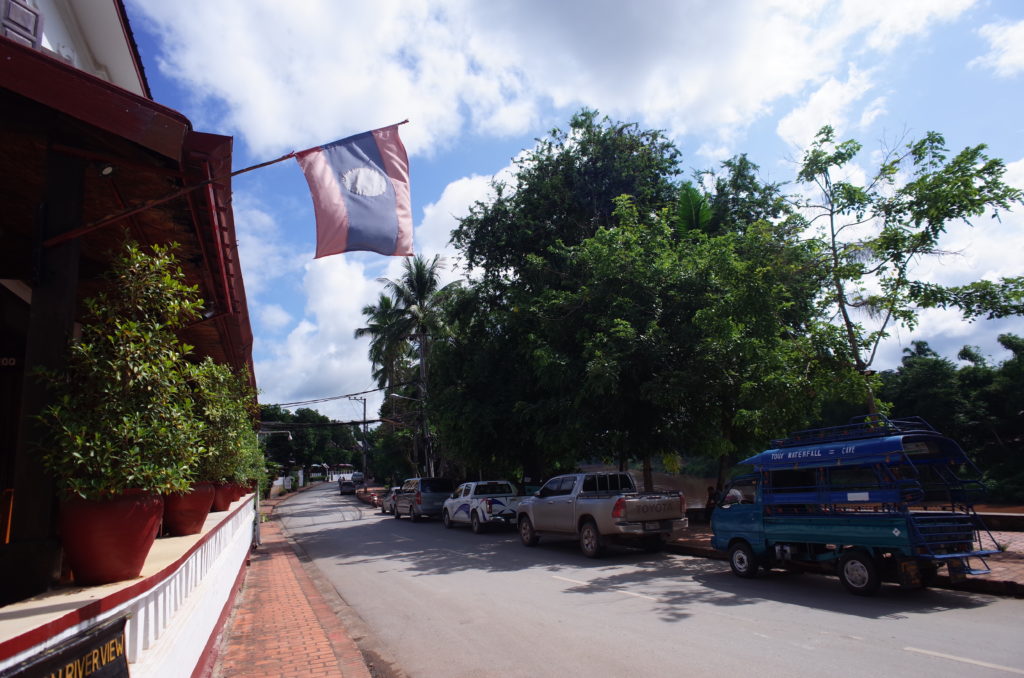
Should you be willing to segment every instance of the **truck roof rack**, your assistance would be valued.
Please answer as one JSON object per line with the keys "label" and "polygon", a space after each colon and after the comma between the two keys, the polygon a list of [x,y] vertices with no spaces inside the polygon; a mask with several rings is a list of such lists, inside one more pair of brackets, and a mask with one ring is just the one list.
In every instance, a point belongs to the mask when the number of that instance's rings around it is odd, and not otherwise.
{"label": "truck roof rack", "polygon": [[937,434],[937,430],[921,418],[916,416],[899,419],[890,419],[878,413],[852,417],[847,425],[800,430],[792,432],[785,438],[772,440],[772,445],[776,448],[794,447],[820,443],[918,433]]}

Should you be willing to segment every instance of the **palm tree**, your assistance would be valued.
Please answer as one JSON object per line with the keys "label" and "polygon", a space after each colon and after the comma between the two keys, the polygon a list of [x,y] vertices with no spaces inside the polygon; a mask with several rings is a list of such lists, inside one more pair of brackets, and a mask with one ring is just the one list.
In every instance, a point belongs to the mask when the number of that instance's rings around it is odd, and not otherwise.
{"label": "palm tree", "polygon": [[430,449],[426,414],[427,394],[427,367],[431,337],[441,335],[444,326],[440,307],[446,291],[459,283],[455,282],[444,286],[440,285],[440,272],[444,267],[444,260],[438,255],[429,260],[417,255],[404,260],[402,273],[397,279],[379,278],[385,285],[385,292],[380,295],[376,305],[367,305],[361,310],[368,321],[367,326],[356,330],[355,337],[371,336],[369,355],[374,371],[373,375],[379,386],[388,390],[397,383],[404,367],[409,365],[413,346],[418,358],[418,392],[421,410],[422,433],[425,445],[428,471],[432,476],[435,469],[435,460]]}
{"label": "palm tree", "polygon": [[381,293],[376,305],[365,305],[361,312],[367,319],[367,326],[355,330],[354,335],[357,339],[368,335],[371,339],[368,354],[373,371],[372,375],[379,387],[388,390],[398,382],[398,375],[409,348],[408,336],[397,333],[401,312],[393,297]]}

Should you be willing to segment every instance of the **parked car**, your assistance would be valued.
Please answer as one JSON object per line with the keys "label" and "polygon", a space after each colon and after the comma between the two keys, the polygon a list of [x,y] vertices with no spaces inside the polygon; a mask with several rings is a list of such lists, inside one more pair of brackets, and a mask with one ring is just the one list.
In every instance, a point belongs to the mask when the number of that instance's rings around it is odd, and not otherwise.
{"label": "parked car", "polygon": [[350,494],[355,494],[356,488],[354,483],[350,480],[339,480],[339,494],[343,495]]}
{"label": "parked car", "polygon": [[989,573],[985,557],[999,552],[999,546],[972,506],[985,492],[980,473],[958,444],[918,417],[894,420],[875,414],[855,418],[844,426],[799,431],[773,443],[771,448],[739,463],[753,467],[754,473],[734,477],[711,516],[714,548],[728,552],[730,565],[735,575],[751,579],[763,567],[834,572],[851,594],[873,595],[884,581],[893,581],[906,588],[926,586],[943,566],[952,582],[962,581],[967,575]]}
{"label": "parked car", "polygon": [[487,526],[494,525],[508,526],[515,525],[517,506],[521,500],[512,484],[505,480],[462,483],[444,503],[442,511],[442,523],[448,529],[457,524],[470,524],[474,533],[481,533]]}
{"label": "parked car", "polygon": [[401,486],[393,486],[384,495],[381,500],[381,512],[385,514],[392,514],[395,510],[395,502],[397,493],[401,490]]}
{"label": "parked car", "polygon": [[455,486],[450,479],[431,477],[433,478],[412,478],[405,480],[396,498],[395,505],[395,519],[406,515],[414,521],[442,514],[444,501],[451,495]]}
{"label": "parked car", "polygon": [[651,552],[658,551],[675,529],[687,526],[685,497],[680,492],[638,492],[631,476],[626,473],[586,473],[558,476],[548,481],[534,496],[526,498],[519,504],[517,522],[522,543],[527,546],[536,546],[542,534],[577,537],[583,554],[592,558],[600,556],[607,542],[614,541],[642,547]]}

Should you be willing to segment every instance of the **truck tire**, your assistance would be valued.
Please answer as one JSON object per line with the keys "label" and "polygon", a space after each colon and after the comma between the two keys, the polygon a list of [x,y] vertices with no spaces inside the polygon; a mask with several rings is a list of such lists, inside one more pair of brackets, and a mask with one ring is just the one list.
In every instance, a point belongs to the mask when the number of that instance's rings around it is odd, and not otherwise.
{"label": "truck tire", "polygon": [[877,592],[881,584],[881,580],[875,560],[865,551],[858,549],[851,549],[843,553],[838,562],[837,569],[839,578],[848,591],[856,595],[869,596]]}
{"label": "truck tire", "polygon": [[604,548],[604,540],[593,520],[587,520],[580,526],[579,541],[581,550],[586,557],[591,558],[597,558],[602,555]]}
{"label": "truck tire", "polygon": [[730,566],[734,574],[742,578],[752,578],[756,577],[759,566],[752,549],[745,541],[740,541],[733,544],[729,549],[728,556]]}
{"label": "truck tire", "polygon": [[521,541],[524,546],[531,547],[536,546],[540,538],[536,533],[528,516],[524,515],[519,516],[518,524],[518,528]]}
{"label": "truck tire", "polygon": [[478,513],[474,511],[471,516],[471,526],[472,532],[476,534],[482,534],[485,530],[485,525],[480,521]]}
{"label": "truck tire", "polygon": [[444,510],[442,514],[442,525],[447,529],[451,529],[453,526],[448,510]]}

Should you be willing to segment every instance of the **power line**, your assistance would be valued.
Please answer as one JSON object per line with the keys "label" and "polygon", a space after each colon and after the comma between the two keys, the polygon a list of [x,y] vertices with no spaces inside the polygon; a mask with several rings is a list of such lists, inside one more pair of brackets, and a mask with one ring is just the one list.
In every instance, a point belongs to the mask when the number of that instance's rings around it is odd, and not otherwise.
{"label": "power line", "polygon": [[307,400],[282,403],[273,403],[283,408],[287,408],[320,403],[347,398],[351,396],[356,396],[408,385],[414,382],[404,382],[406,383],[394,384],[386,387],[382,387],[353,393]]}
{"label": "power line", "polygon": [[302,429],[328,427],[351,426],[358,426],[363,424],[387,422],[389,420],[383,419],[361,419],[359,420],[319,422],[287,422],[265,421],[260,422],[261,427],[269,430]]}

